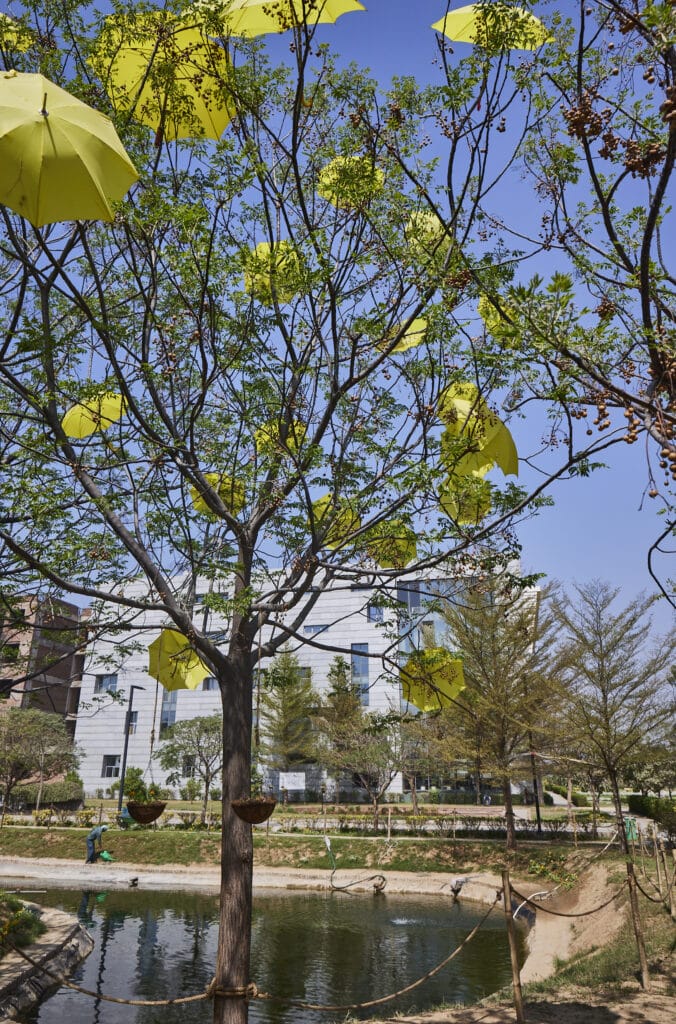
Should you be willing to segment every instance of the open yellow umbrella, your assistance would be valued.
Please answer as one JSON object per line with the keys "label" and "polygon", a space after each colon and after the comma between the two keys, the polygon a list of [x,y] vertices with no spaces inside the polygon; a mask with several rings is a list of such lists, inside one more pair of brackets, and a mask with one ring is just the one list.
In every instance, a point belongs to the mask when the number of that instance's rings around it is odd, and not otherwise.
{"label": "open yellow umbrella", "polygon": [[120,419],[126,409],[126,402],[122,395],[111,393],[106,393],[76,405],[67,411],[61,422],[62,430],[70,437],[82,439],[98,431],[103,431],[109,428],[112,423]]}
{"label": "open yellow umbrella", "polygon": [[290,453],[296,456],[305,437],[307,427],[302,421],[294,419],[287,424],[286,437],[282,442],[280,435],[280,423],[276,420],[272,420],[264,424],[255,431],[254,437],[256,450],[259,455],[266,458],[272,458]]}
{"label": "open yellow umbrella", "polygon": [[233,111],[229,100],[230,64],[223,48],[204,36],[200,28],[189,24],[167,11],[159,10],[131,15],[112,15],[107,18],[90,62],[117,108],[130,112],[135,119],[156,130],[158,138],[174,139],[201,136],[218,139],[231,119]]}
{"label": "open yellow umbrella", "polygon": [[34,36],[30,29],[26,28],[22,23],[16,21],[6,14],[0,12],[0,49],[21,52],[26,52],[30,47],[34,40]]}
{"label": "open yellow umbrella", "polygon": [[283,240],[272,245],[267,242],[261,242],[252,250],[246,252],[244,258],[244,289],[265,305],[273,306],[275,297],[279,303],[289,302],[306,287],[306,271],[302,258],[289,240]]}
{"label": "open yellow umbrella", "polygon": [[[446,425],[448,437],[467,439],[468,455],[477,450],[500,467],[505,475],[518,475],[518,453],[510,431],[496,414],[491,411],[472,382],[461,382],[447,387],[440,397],[437,406],[437,411],[440,418]],[[444,454],[442,443],[442,459]]]}
{"label": "open yellow umbrella", "polygon": [[8,71],[0,74],[0,203],[22,215],[36,227],[59,221],[92,219],[113,221],[114,213],[111,203],[121,199],[138,176],[118,137],[111,121],[41,75]]}
{"label": "open yellow umbrella", "polygon": [[533,50],[554,39],[539,19],[529,12],[503,0],[495,0],[489,4],[473,4],[448,11],[441,20],[431,26],[454,41],[478,44],[489,49],[514,49]]}
{"label": "open yellow umbrella", "polygon": [[173,629],[163,629],[160,634],[148,647],[149,660],[148,674],[160,682],[165,689],[171,691],[182,689],[195,690],[205,678],[211,675],[210,670],[206,667],[183,634]]}
{"label": "open yellow umbrella", "polygon": [[364,6],[356,0],[229,0],[201,0],[193,6],[198,12],[208,10],[221,15],[226,33],[237,36],[252,37],[272,33],[280,33],[301,24],[334,23],[342,15],[349,12],[365,10]]}
{"label": "open yellow umbrella", "polygon": [[433,647],[428,649],[414,652],[407,660],[400,673],[404,700],[425,712],[433,711],[449,705],[465,687],[462,659],[455,657],[444,648]]}
{"label": "open yellow umbrella", "polygon": [[428,262],[431,258],[443,262],[453,244],[453,239],[447,232],[443,223],[435,213],[429,210],[414,211],[410,216],[404,230],[405,238],[412,256],[419,262]]}
{"label": "open yellow umbrella", "polygon": [[[225,473],[209,472],[204,474],[205,480],[210,487],[216,489],[223,503],[234,517],[244,508],[246,500],[245,491],[242,484]],[[210,515],[214,514],[207,503],[204,494],[195,486],[190,486],[190,492],[193,506],[196,511]]]}
{"label": "open yellow umbrella", "polygon": [[312,507],[317,528],[321,531],[325,526],[326,521],[332,520],[323,541],[325,546],[334,549],[341,547],[361,525],[360,517],[347,501],[339,502],[337,509],[330,494],[326,494],[314,502]]}
{"label": "open yellow umbrella", "polygon": [[439,505],[446,514],[459,525],[477,526],[490,510],[491,506],[491,488],[489,483],[475,474],[471,474],[464,476],[452,476],[448,479],[446,487],[439,496]]}
{"label": "open yellow umbrella", "polygon": [[[398,352],[402,352],[419,345],[424,339],[427,328],[427,320],[424,318],[414,318],[398,343],[391,349],[392,353]],[[376,344],[379,349],[387,349],[390,341],[387,337]],[[401,324],[390,333],[393,335],[399,332]]]}
{"label": "open yellow umbrella", "polygon": [[357,209],[384,190],[384,176],[382,170],[374,164],[371,156],[338,156],[320,170],[317,183],[317,191],[320,196],[340,209]]}
{"label": "open yellow umbrella", "polygon": [[403,568],[416,558],[417,554],[416,534],[404,520],[392,518],[377,525],[368,531],[366,538],[366,550],[375,563],[382,568]]}

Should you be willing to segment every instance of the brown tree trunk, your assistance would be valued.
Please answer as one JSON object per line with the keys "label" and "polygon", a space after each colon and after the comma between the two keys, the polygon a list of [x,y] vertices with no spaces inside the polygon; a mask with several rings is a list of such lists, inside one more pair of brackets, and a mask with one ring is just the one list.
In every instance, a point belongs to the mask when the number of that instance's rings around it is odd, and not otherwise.
{"label": "brown tree trunk", "polygon": [[232,809],[231,800],[250,795],[250,771],[252,720],[252,676],[245,653],[238,660],[233,659],[230,674],[219,680],[223,707],[223,772],[220,901],[219,931],[215,977],[217,989],[230,993],[214,996],[213,1024],[246,1024],[248,1017],[248,1005],[245,994],[250,978],[250,959],[253,849],[252,826],[239,819]]}
{"label": "brown tree trunk", "polygon": [[627,841],[624,817],[621,805],[621,798],[616,773],[609,769],[610,786],[615,810],[616,820],[618,831],[618,838],[620,850],[627,856],[629,853],[629,846]]}
{"label": "brown tree trunk", "polygon": [[505,809],[506,837],[506,850],[511,851],[516,849],[516,834],[514,812],[511,790],[511,782],[509,776],[503,776],[502,780],[503,798]]}

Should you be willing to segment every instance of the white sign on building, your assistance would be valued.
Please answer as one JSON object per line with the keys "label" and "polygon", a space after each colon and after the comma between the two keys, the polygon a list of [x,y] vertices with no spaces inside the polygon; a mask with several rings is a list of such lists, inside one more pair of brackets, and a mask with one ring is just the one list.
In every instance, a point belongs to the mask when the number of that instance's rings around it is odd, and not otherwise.
{"label": "white sign on building", "polygon": [[280,790],[286,789],[287,791],[298,790],[304,790],[306,782],[305,772],[280,772],[279,777],[279,786]]}

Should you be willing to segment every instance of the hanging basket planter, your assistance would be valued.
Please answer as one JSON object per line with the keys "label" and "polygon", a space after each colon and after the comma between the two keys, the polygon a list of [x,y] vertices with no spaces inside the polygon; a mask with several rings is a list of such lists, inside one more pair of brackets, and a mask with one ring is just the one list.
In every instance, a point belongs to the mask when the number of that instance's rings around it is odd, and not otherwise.
{"label": "hanging basket planter", "polygon": [[139,824],[150,824],[159,818],[165,809],[167,803],[159,801],[142,803],[129,801],[126,806],[132,818]]}
{"label": "hanging basket planter", "polygon": [[232,808],[240,819],[251,824],[259,824],[267,820],[273,812],[276,805],[276,800],[271,797],[251,797],[231,801]]}

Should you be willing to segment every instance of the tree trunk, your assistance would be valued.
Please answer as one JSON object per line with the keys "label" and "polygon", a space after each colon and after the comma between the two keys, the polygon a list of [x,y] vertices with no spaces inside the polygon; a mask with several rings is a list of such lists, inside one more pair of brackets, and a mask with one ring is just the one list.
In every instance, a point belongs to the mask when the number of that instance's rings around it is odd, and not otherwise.
{"label": "tree trunk", "polygon": [[478,752],[475,759],[475,780],[476,798],[475,802],[477,805],[481,805],[481,760],[480,755]]}
{"label": "tree trunk", "polygon": [[373,806],[374,828],[374,833],[377,834],[379,825],[379,795],[373,795],[372,800]]}
{"label": "tree trunk", "polygon": [[415,773],[407,776],[411,794],[412,812],[415,816],[419,813],[418,808],[418,803],[416,781]]}
{"label": "tree trunk", "polygon": [[514,812],[511,790],[511,781],[509,776],[503,776],[502,780],[503,798],[505,809],[506,835],[506,850],[511,851],[516,850],[516,834]]}
{"label": "tree trunk", "polygon": [[245,652],[236,659],[231,657],[230,672],[219,679],[223,708],[223,756],[221,867],[219,931],[215,978],[217,988],[231,994],[214,996],[213,1024],[246,1024],[248,1017],[248,1004],[245,996],[246,988],[250,981],[250,962],[253,844],[251,826],[238,818],[231,807],[231,800],[250,795],[250,773],[252,718],[252,675],[247,656]]}
{"label": "tree trunk", "polygon": [[201,825],[206,823],[208,809],[209,793],[210,779],[205,777],[204,784],[204,793],[201,811]]}
{"label": "tree trunk", "polygon": [[620,849],[625,855],[629,855],[629,847],[626,835],[624,817],[621,805],[621,800],[617,776],[615,771],[609,769],[608,773],[615,811],[618,834],[619,845]]}

